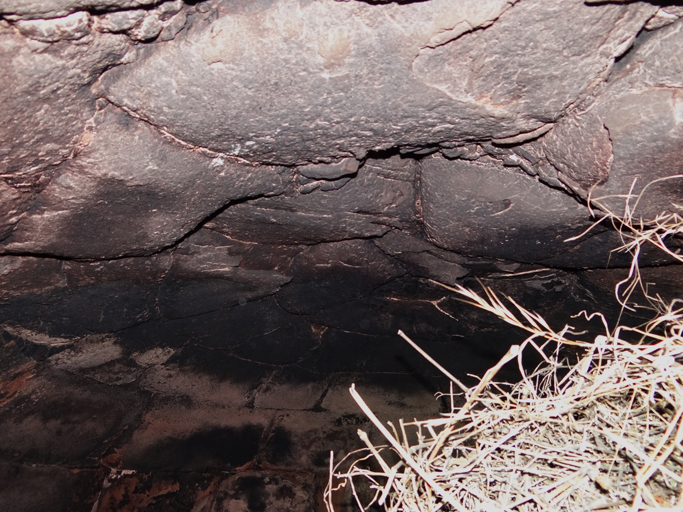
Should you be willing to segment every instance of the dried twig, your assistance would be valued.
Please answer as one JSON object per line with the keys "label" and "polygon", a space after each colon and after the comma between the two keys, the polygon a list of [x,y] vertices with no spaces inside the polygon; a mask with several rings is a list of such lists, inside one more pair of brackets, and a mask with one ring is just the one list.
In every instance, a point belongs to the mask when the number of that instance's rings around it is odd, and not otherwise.
{"label": "dried twig", "polygon": [[[381,423],[352,385],[351,394],[391,446],[375,447],[364,432],[358,432],[368,448],[333,466],[325,499],[329,512],[333,512],[331,494],[347,484],[360,508],[378,504],[390,512],[425,511],[584,511],[635,512],[650,510],[683,512],[683,300],[666,301],[648,294],[640,281],[637,259],[643,244],[652,243],[680,262],[683,258],[666,244],[668,238],[683,234],[683,218],[676,212],[660,216],[651,221],[633,220],[639,198],[632,207],[630,192],[622,217],[607,213],[624,238],[624,249],[632,252],[634,260],[627,279],[618,285],[615,293],[624,306],[639,285],[658,316],[641,329],[619,326],[611,332],[602,317],[606,332],[591,341],[583,339],[568,326],[556,333],[541,316],[530,312],[510,298],[502,298],[486,287],[482,295],[460,286],[445,286],[471,303],[530,333],[523,345],[515,346],[471,388],[466,387],[400,331],[401,336],[464,391],[464,405],[457,407],[452,383],[450,395],[452,410],[443,417],[404,423],[393,434]],[[524,378],[507,390],[492,381],[502,365],[516,358]],[[523,371],[522,358],[525,347],[533,347],[544,359],[543,365],[530,374]],[[583,355],[577,363],[570,366],[558,356],[563,345],[575,346]],[[363,501],[353,483],[358,477],[369,481],[374,494]],[[402,460],[391,468],[381,452],[389,448]],[[362,462],[373,459],[381,466],[379,471],[364,468]],[[636,333],[640,343],[632,344],[624,338],[625,333]],[[549,343],[556,345],[550,356],[544,348]]]}

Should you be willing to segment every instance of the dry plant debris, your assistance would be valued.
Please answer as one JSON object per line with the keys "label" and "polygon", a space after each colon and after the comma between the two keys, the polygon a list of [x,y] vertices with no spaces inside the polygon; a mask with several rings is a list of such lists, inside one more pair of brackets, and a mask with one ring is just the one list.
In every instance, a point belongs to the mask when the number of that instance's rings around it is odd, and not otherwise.
{"label": "dry plant debris", "polygon": [[[627,278],[616,285],[615,296],[626,310],[635,307],[649,307],[659,314],[654,321],[668,321],[671,310],[681,303],[680,299],[669,303],[656,296],[651,295],[641,279],[639,267],[640,257],[643,247],[649,245],[655,247],[675,261],[683,264],[683,256],[680,252],[680,247],[675,249],[670,247],[667,242],[674,239],[683,237],[683,205],[671,203],[669,211],[659,213],[654,219],[644,220],[638,213],[638,208],[647,190],[654,185],[683,179],[683,175],[673,175],[652,181],[645,186],[637,196],[632,193],[636,183],[635,179],[628,194],[621,196],[609,196],[589,199],[589,207],[600,212],[602,218],[591,226],[590,230],[605,221],[610,222],[613,228],[620,234],[622,245],[614,251],[629,252],[632,258]],[[612,211],[604,204],[606,200],[614,197],[623,198],[625,204],[623,213],[619,215]],[[649,305],[629,304],[629,300],[636,288],[640,288]],[[583,233],[566,241],[570,241],[583,237]]]}
{"label": "dry plant debris", "polygon": [[[443,286],[463,297],[467,301],[530,333],[520,346],[515,346],[473,386],[466,387],[414,344],[402,331],[398,333],[438,367],[451,381],[451,412],[439,418],[384,425],[369,408],[353,385],[350,392],[358,404],[389,444],[375,447],[365,432],[357,432],[367,448],[348,455],[335,466],[331,453],[329,483],[325,494],[329,512],[333,512],[332,494],[349,487],[360,509],[380,506],[389,511],[496,511],[622,511],[663,510],[683,512],[683,310],[678,299],[668,303],[644,293],[657,316],[642,328],[617,327],[606,333],[586,342],[569,327],[555,333],[541,317],[527,310],[508,297],[502,299],[486,287],[481,295],[465,288]],[[683,257],[666,246],[666,239],[683,233],[683,220],[678,213],[663,215],[648,223],[635,223],[626,203],[626,215],[606,214],[618,227],[635,259],[628,279],[619,285],[631,290],[640,285],[637,258],[644,243],[654,243],[682,263]],[[514,387],[495,383],[495,374],[505,364],[516,359],[523,377]],[[521,361],[526,348],[539,351],[545,362],[535,371],[527,375]],[[582,355],[578,363],[570,364],[560,357],[563,346],[577,347]],[[370,483],[371,495],[364,503],[357,489],[359,479]],[[455,407],[457,386],[465,405]],[[620,294],[617,287],[617,297],[625,305],[630,293]]]}

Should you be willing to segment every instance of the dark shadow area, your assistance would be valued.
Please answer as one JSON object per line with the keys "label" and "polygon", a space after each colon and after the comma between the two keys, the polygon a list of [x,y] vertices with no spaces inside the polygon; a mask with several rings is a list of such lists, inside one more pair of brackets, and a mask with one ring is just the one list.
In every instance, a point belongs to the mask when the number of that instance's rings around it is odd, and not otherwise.
{"label": "dark shadow area", "polygon": [[248,463],[256,457],[262,432],[262,428],[256,425],[246,425],[239,428],[219,428],[192,433],[188,437],[180,439],[171,437],[160,442],[137,454],[132,455],[131,459],[128,463],[133,467],[142,471],[165,470],[193,470],[197,471],[216,470],[232,470]]}

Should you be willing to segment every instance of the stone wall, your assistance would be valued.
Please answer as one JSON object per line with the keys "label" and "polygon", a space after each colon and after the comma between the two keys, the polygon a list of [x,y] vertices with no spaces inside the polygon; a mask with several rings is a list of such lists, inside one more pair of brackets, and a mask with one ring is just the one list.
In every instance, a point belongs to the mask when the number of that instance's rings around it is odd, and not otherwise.
{"label": "stone wall", "polygon": [[[664,3],[564,0],[432,0],[416,2],[305,0],[5,0],[0,3],[0,319],[0,481],[2,510],[110,510],[314,510],[330,451],[354,448],[356,427],[364,424],[346,390],[350,382],[365,383],[372,401],[388,417],[437,414],[441,405],[430,397],[446,383],[394,335],[400,327],[458,375],[480,374],[521,335],[459,303],[429,280],[450,284],[484,282],[544,314],[559,327],[578,311],[602,308],[612,320],[620,311],[608,298],[631,259],[617,251],[621,238],[606,222],[588,231],[601,212],[586,203],[593,198],[620,214],[627,203],[637,219],[679,210],[683,199],[683,100],[683,7]],[[642,255],[645,274],[663,295],[680,296],[683,272],[655,251]],[[27,492],[46,481],[44,494]]]}

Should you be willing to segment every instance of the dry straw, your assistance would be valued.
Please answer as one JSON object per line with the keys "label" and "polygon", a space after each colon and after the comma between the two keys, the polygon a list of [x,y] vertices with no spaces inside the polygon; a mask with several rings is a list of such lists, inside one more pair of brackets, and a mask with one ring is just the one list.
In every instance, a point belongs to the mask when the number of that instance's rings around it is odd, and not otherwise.
{"label": "dry straw", "polygon": [[[679,212],[665,213],[649,222],[635,221],[629,195],[624,215],[616,216],[602,206],[605,216],[622,234],[625,249],[634,256],[628,277],[616,287],[617,297],[626,308],[633,292],[640,286],[651,308],[656,311],[655,318],[639,329],[620,326],[586,342],[569,327],[556,333],[542,317],[527,310],[508,297],[502,298],[486,287],[481,295],[461,286],[444,287],[460,295],[464,300],[530,333],[520,346],[515,346],[473,386],[466,387],[414,344],[403,332],[398,333],[438,367],[451,381],[451,404],[465,402],[439,418],[385,426],[368,407],[353,385],[350,392],[360,407],[385,438],[389,445],[374,446],[364,431],[357,432],[367,448],[346,457],[335,466],[331,458],[329,483],[325,495],[329,512],[333,512],[333,494],[349,488],[360,509],[380,506],[389,511],[619,511],[666,510],[683,512],[683,305],[677,300],[667,302],[642,286],[637,263],[643,244],[654,244],[682,264],[683,258],[667,242],[683,233],[683,220]],[[497,385],[494,379],[501,366],[516,359],[524,378],[514,386]],[[521,360],[525,349],[535,349],[545,361],[535,372],[526,373]],[[561,348],[569,345],[582,356],[573,365],[561,359]],[[360,480],[370,487],[370,494],[358,491]],[[457,400],[455,386],[463,396]]]}

